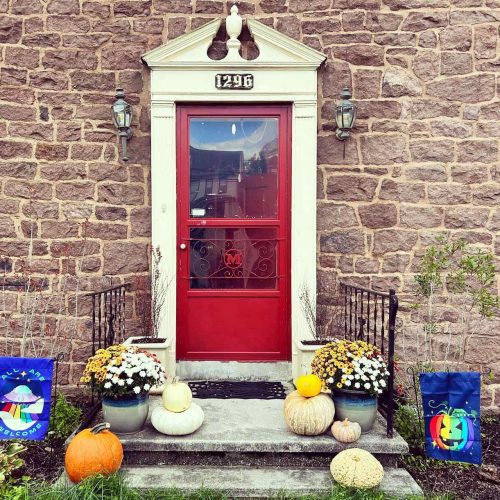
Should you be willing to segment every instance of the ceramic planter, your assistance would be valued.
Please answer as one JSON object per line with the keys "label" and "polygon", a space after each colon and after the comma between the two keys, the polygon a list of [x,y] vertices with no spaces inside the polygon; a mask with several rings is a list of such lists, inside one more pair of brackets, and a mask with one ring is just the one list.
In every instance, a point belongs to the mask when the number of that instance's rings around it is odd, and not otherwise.
{"label": "ceramic planter", "polygon": [[311,373],[311,363],[314,357],[317,350],[324,346],[326,342],[320,343],[308,344],[310,343],[305,344],[302,340],[300,341],[295,341],[296,353],[296,359],[293,364],[293,378],[294,380],[301,375]]}
{"label": "ceramic planter", "polygon": [[116,398],[102,397],[102,405],[104,420],[110,424],[112,432],[119,434],[131,434],[142,430],[147,418],[149,410],[149,394],[141,395],[132,395]]}
{"label": "ceramic planter", "polygon": [[343,420],[346,418],[350,421],[359,423],[361,427],[362,433],[366,433],[372,429],[377,417],[378,400],[377,396],[372,396],[365,392],[345,389],[333,389],[332,396],[335,406],[335,420]]}

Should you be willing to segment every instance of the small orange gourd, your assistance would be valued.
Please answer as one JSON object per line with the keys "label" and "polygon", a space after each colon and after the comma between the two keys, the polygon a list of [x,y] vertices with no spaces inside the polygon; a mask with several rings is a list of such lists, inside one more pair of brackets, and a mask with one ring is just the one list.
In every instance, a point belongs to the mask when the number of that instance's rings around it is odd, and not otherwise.
{"label": "small orange gourd", "polygon": [[85,429],[77,434],[68,445],[65,456],[65,465],[67,474],[70,480],[74,483],[78,483],[90,476],[100,474],[109,475],[119,470],[123,457],[123,447],[118,437],[107,429],[111,428],[109,423],[101,423],[90,429]]}
{"label": "small orange gourd", "polygon": [[340,442],[345,443],[349,443],[354,442],[360,437],[361,433],[361,428],[358,422],[351,422],[346,418],[342,421],[335,421],[332,426],[331,430],[334,438]]}

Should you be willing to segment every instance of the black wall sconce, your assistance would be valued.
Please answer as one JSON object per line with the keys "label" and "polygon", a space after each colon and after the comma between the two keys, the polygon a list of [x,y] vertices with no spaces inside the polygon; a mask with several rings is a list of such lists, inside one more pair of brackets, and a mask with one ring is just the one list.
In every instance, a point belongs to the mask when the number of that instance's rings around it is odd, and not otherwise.
{"label": "black wall sconce", "polygon": [[124,90],[119,87],[116,91],[116,99],[112,106],[111,105],[113,122],[118,130],[122,146],[122,161],[128,161],[127,152],[127,141],[132,137],[133,133],[131,126],[132,118],[132,109],[131,107],[124,98],[125,97]]}
{"label": "black wall sconce", "polygon": [[357,107],[350,99],[352,96],[348,87],[344,87],[340,95],[341,99],[336,107],[336,113],[335,117],[337,126],[336,135],[338,139],[344,141],[350,136],[350,132],[354,125],[356,117]]}

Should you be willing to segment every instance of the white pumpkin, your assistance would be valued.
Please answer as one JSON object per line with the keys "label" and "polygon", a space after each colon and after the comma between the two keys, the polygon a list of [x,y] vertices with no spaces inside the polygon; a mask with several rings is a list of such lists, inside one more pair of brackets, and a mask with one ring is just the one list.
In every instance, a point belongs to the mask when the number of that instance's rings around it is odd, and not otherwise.
{"label": "white pumpkin", "polygon": [[332,426],[331,430],[334,438],[340,442],[345,443],[350,443],[355,441],[360,438],[361,432],[361,428],[358,422],[350,422],[347,418],[342,421],[335,421]]}
{"label": "white pumpkin", "polygon": [[316,396],[307,398],[300,395],[297,390],[287,396],[284,406],[284,412],[285,420],[289,428],[295,433],[301,435],[318,435],[323,433],[331,426],[335,413],[334,404],[330,396],[323,393]]}
{"label": "white pumpkin", "polygon": [[194,402],[186,411],[178,413],[170,411],[160,406],[155,407],[152,412],[151,419],[151,423],[156,430],[161,433],[174,436],[191,434],[200,428],[204,420],[204,413],[201,407]]}
{"label": "white pumpkin", "polygon": [[365,450],[357,448],[351,448],[343,451],[336,455],[331,462],[330,469],[332,475],[335,481],[343,486],[361,489],[367,489],[376,487],[381,483],[384,476],[384,470],[381,464],[372,454]]}
{"label": "white pumpkin", "polygon": [[188,385],[175,379],[171,383],[166,386],[162,394],[162,398],[164,406],[169,411],[178,413],[186,411],[191,406],[192,400],[192,392]]}

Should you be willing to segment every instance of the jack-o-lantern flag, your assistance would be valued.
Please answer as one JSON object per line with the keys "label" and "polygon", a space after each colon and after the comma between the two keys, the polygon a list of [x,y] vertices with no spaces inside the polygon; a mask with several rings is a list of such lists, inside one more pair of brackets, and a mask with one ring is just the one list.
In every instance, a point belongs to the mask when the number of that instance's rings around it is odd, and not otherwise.
{"label": "jack-o-lantern flag", "polygon": [[47,432],[49,426],[53,365],[53,359],[43,358],[32,358],[0,357],[0,439],[17,439],[42,440]]}
{"label": "jack-o-lantern flag", "polygon": [[422,398],[425,429],[426,449],[427,457],[438,459],[481,464],[480,405],[480,374],[476,372],[436,372],[436,373],[420,373],[420,383]]}

